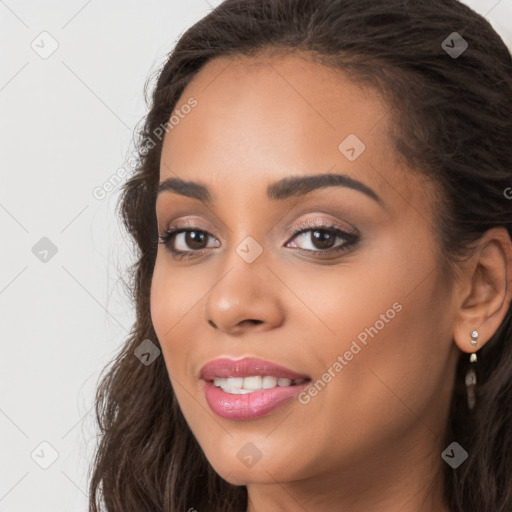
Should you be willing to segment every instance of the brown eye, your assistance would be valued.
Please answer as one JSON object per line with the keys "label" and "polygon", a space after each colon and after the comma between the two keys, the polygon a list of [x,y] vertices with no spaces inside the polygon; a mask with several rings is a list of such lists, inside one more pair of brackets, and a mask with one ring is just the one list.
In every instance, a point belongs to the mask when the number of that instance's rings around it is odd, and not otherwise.
{"label": "brown eye", "polygon": [[[198,251],[211,247],[218,247],[219,243],[206,231],[197,229],[190,229],[177,228],[169,230],[164,236],[159,237],[162,244],[174,254],[179,255],[189,254]],[[214,243],[208,246],[208,239],[213,238]]]}
{"label": "brown eye", "polygon": [[[204,232],[200,231],[194,231],[190,230],[181,234],[185,234],[183,242],[186,247],[196,250],[200,249],[205,248],[205,243],[207,242],[208,234]],[[186,249],[177,249],[180,250],[188,250]],[[176,236],[175,241],[177,237]]]}
{"label": "brown eye", "polygon": [[316,248],[321,250],[326,249],[330,249],[334,244],[337,236],[333,234],[326,231],[318,230],[314,230],[316,231],[311,231],[311,242]]}
{"label": "brown eye", "polygon": [[334,226],[327,227],[318,226],[310,229],[305,229],[295,234],[291,241],[286,245],[307,251],[320,253],[327,252],[334,252],[346,249],[357,242],[358,236],[340,229]]}
{"label": "brown eye", "polygon": [[[334,254],[346,250],[358,242],[360,236],[354,232],[348,232],[334,225],[311,225],[307,223],[302,225],[302,229],[297,229],[292,238],[285,246],[290,247],[295,247],[301,250],[320,255]],[[190,257],[202,254],[205,249],[220,247],[220,242],[207,231],[195,228],[173,227],[163,236],[159,236],[160,242],[177,258]]]}

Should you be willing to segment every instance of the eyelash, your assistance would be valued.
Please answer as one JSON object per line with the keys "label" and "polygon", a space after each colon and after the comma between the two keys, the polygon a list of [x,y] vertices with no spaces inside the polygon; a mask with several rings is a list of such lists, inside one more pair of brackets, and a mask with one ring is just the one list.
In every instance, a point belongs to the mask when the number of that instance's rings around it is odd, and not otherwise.
{"label": "eyelash", "polygon": [[[325,232],[334,236],[344,238],[347,242],[336,247],[325,250],[315,250],[298,248],[298,250],[316,254],[321,256],[327,254],[335,254],[343,252],[355,245],[359,241],[359,237],[356,231],[347,231],[340,228],[333,224],[321,221],[320,222],[307,220],[299,224],[292,234],[287,243],[291,242],[295,238],[299,235],[311,231],[320,231]],[[164,235],[158,237],[160,243],[164,245],[174,258],[179,260],[193,256],[198,256],[209,249],[205,248],[197,250],[184,251],[173,249],[170,242],[179,234],[186,232],[193,231],[206,234],[208,237],[213,235],[184,221],[182,224],[173,227],[166,231]]]}

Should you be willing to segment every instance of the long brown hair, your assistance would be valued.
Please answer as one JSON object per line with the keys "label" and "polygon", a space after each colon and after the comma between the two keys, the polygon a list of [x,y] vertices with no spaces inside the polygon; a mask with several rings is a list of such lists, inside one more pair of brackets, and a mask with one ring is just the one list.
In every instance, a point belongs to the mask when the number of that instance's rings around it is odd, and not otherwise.
{"label": "long brown hair", "polygon": [[[218,56],[253,55],[263,51],[298,52],[313,56],[359,81],[373,84],[389,101],[393,135],[397,153],[413,168],[435,181],[443,192],[436,213],[442,267],[450,280],[454,275],[456,262],[489,227],[504,226],[512,234],[512,204],[505,191],[512,188],[512,58],[504,43],[484,18],[456,0],[226,0],[183,34],[160,71],[143,127],[137,132],[138,164],[122,191],[119,206],[123,223],[136,244],[137,260],[131,268],[129,285],[136,310],[136,321],[123,348],[103,373],[96,397],[96,412],[100,435],[90,483],[90,510],[115,512],[174,511],[242,512],[247,508],[247,487],[228,484],[211,467],[181,413],[162,356],[146,367],[134,354],[135,348],[146,338],[160,346],[150,318],[149,296],[158,240],[155,206],[162,142],[160,135],[186,86],[206,62]],[[460,357],[444,447],[455,440],[469,452],[469,458],[457,470],[445,465],[444,483],[446,501],[453,512],[508,512],[512,511],[512,316],[511,309],[492,339],[479,351],[477,405],[471,412],[466,405],[464,377],[468,363],[466,357]],[[461,56],[448,55],[441,43],[456,30],[469,45]]]}

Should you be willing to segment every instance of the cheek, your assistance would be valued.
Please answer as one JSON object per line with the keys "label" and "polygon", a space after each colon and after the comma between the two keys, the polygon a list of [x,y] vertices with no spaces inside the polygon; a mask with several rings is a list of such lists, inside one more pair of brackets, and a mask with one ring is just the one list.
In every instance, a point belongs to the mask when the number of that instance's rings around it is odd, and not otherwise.
{"label": "cheek", "polygon": [[[320,382],[318,395],[311,399],[311,412],[323,422],[322,428],[333,433],[325,438],[337,439],[336,428],[344,426],[344,443],[358,443],[363,436],[382,441],[395,437],[429,410],[443,381],[450,349],[447,316],[447,295],[436,275],[433,255],[415,254],[389,248],[387,255],[373,261],[355,265],[336,283],[324,283],[323,290],[330,298],[329,302],[322,302],[317,294],[317,307],[322,306],[320,316],[332,331],[314,351],[322,356],[323,370],[315,377],[329,383],[324,387]],[[327,406],[331,413],[328,418],[320,413],[321,406]]]}
{"label": "cheek", "polygon": [[190,341],[183,335],[185,327],[191,316],[197,316],[198,301],[202,295],[199,290],[194,289],[194,279],[188,279],[181,273],[172,272],[165,262],[165,255],[158,255],[153,275],[150,297],[150,309],[152,323],[161,346],[166,365],[170,375],[181,380],[180,374],[186,370],[182,362],[186,354],[187,347],[191,346]]}
{"label": "cheek", "polygon": [[168,260],[169,256],[165,253],[165,249],[159,249],[155,264],[152,281],[150,297],[150,308],[152,321],[160,341],[163,345],[169,341],[173,343],[179,342],[174,333],[182,328],[182,324],[187,322],[193,316],[201,318],[200,310],[202,303],[201,299],[205,294],[205,281],[197,277],[197,272],[190,267],[186,267],[178,269],[169,264]]}
{"label": "cheek", "polygon": [[198,422],[194,419],[194,405],[191,401],[190,392],[184,391],[190,387],[190,377],[187,363],[190,359],[192,343],[187,339],[186,330],[190,329],[189,316],[193,311],[198,298],[190,305],[190,294],[175,281],[163,267],[156,265],[153,277],[150,299],[150,309],[153,326],[159,341],[170,381],[182,412],[189,424]]}

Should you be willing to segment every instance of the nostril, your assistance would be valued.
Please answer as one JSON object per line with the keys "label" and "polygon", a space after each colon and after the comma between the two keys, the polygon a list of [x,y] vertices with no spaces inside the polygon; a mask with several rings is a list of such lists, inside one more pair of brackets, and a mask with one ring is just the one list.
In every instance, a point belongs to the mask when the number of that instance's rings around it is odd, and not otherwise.
{"label": "nostril", "polygon": [[244,321],[243,320],[242,324],[245,322],[249,322],[255,325],[258,325],[264,322],[261,320],[253,319],[249,319]]}
{"label": "nostril", "polygon": [[[248,319],[241,321],[236,325],[236,329],[242,327],[248,323],[250,324],[257,325],[263,324],[264,322],[263,320],[255,319]],[[210,319],[207,320],[208,325],[209,325],[215,329],[218,329],[218,327],[215,323],[215,322]]]}

